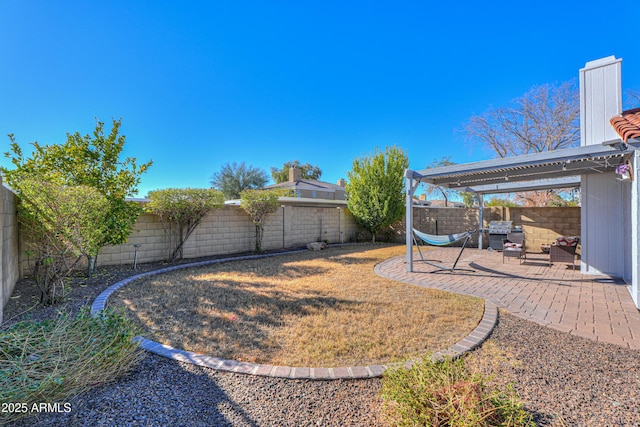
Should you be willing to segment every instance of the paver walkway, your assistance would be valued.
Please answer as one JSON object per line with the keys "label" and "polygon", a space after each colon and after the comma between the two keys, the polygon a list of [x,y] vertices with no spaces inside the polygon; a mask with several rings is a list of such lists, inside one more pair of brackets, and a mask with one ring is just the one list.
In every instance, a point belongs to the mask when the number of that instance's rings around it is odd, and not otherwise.
{"label": "paver walkway", "polygon": [[[471,269],[475,271],[437,272],[435,267],[419,261],[419,253],[415,252],[414,273],[406,273],[405,256],[392,258],[377,265],[374,271],[381,276],[411,284],[481,297],[518,316],[558,330],[594,340],[616,344],[634,349],[640,349],[640,313],[634,304],[624,281],[606,276],[586,275],[581,274],[577,263],[574,270],[570,265],[560,263],[549,267],[547,254],[527,254],[527,260],[521,265],[516,258],[507,258],[503,263],[502,252],[473,249],[465,249],[457,268]],[[460,248],[438,248],[422,252],[425,258],[443,265],[451,265]]]}

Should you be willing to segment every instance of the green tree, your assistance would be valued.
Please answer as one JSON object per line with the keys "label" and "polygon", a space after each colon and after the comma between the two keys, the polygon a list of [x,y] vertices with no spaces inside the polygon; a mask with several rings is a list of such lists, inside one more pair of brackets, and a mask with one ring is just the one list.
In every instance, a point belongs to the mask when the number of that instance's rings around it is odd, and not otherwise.
{"label": "green tree", "polygon": [[107,230],[104,234],[99,246],[124,243],[130,234],[133,226],[142,210],[137,203],[125,199],[136,195],[141,176],[152,165],[151,161],[138,165],[136,158],[130,157],[120,158],[127,138],[119,133],[121,120],[112,120],[112,130],[106,136],[103,122],[98,121],[92,135],[68,134],[65,144],[41,145],[36,142],[32,143],[34,150],[30,158],[25,158],[22,151],[11,134],[11,152],[4,153],[14,165],[14,169],[1,168],[11,187],[16,188],[19,181],[24,177],[34,175],[47,182],[54,182],[67,186],[87,186],[95,189],[103,195],[109,202],[106,212]]}
{"label": "green tree", "polygon": [[474,206],[474,204],[478,202],[478,199],[475,193],[471,192],[460,192],[461,200],[462,198],[463,206],[466,208],[470,208]]}
{"label": "green tree", "polygon": [[486,206],[491,206],[514,207],[518,207],[519,205],[515,202],[507,197],[493,197],[493,198],[489,200],[486,204]]}
{"label": "green tree", "polygon": [[[184,244],[201,221],[209,212],[222,206],[224,201],[222,193],[213,189],[197,189],[187,188],[183,189],[169,188],[149,192],[148,197],[151,201],[145,206],[146,211],[156,215],[161,219],[166,233],[169,237],[170,253],[169,260],[174,260],[182,257]],[[177,235],[177,241],[174,249],[171,242],[174,231]]]}
{"label": "green tree", "polygon": [[227,200],[240,198],[241,192],[248,189],[258,189],[264,187],[268,181],[268,177],[265,171],[259,168],[248,165],[244,162],[238,164],[235,162],[231,163],[227,163],[222,166],[220,171],[215,173],[212,177],[210,182],[212,187],[222,192]]}
{"label": "green tree", "polygon": [[289,179],[289,170],[294,167],[301,170],[301,178],[311,180],[319,180],[322,174],[322,170],[318,166],[314,166],[308,163],[301,164],[299,160],[295,160],[284,163],[283,167],[280,170],[276,167],[271,167],[271,175],[275,183],[287,182]]}
{"label": "green tree", "polygon": [[348,174],[348,182],[346,186],[347,204],[357,223],[372,234],[372,241],[375,242],[375,233],[401,219],[405,210],[404,181],[404,170],[410,165],[405,150],[395,147],[387,147],[383,153],[376,148],[373,155],[354,159],[352,169]]}
{"label": "green tree", "polygon": [[241,193],[241,207],[247,212],[255,226],[255,253],[262,253],[262,242],[264,231],[264,226],[268,216],[276,212],[280,205],[278,199],[283,193],[278,190],[246,190]]}
{"label": "green tree", "polygon": [[41,292],[40,302],[49,305],[55,303],[64,292],[64,280],[84,255],[88,259],[96,257],[105,237],[109,232],[107,220],[109,201],[97,189],[87,186],[66,186],[54,181],[47,181],[33,174],[14,183],[13,189],[19,194],[18,215],[20,226],[29,243],[27,252],[35,281]]}

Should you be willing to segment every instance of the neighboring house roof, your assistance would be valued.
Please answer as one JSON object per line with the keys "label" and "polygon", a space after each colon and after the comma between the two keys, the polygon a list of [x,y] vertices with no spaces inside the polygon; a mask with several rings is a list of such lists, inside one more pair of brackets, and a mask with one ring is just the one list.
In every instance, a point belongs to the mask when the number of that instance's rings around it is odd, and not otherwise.
{"label": "neighboring house roof", "polygon": [[[278,199],[281,204],[285,204],[292,205],[297,207],[304,206],[327,207],[347,207],[347,202],[343,200],[303,198],[291,197],[279,197]],[[236,199],[234,200],[229,200],[225,201],[225,205],[241,206],[241,199]]]}
{"label": "neighboring house roof", "polygon": [[621,137],[626,144],[629,139],[640,139],[640,108],[637,108],[625,111],[619,116],[614,117],[609,120],[615,130]]}
{"label": "neighboring house roof", "polygon": [[266,189],[277,188],[299,190],[322,191],[328,192],[345,191],[344,187],[334,184],[326,182],[314,180],[303,180],[305,179],[292,182],[288,181],[264,187]]}

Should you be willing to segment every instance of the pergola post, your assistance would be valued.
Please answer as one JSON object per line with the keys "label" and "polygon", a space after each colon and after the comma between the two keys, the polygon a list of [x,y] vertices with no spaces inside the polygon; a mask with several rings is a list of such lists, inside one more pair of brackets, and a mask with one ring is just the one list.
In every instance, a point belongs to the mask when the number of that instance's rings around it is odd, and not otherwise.
{"label": "pergola post", "polygon": [[406,272],[413,272],[413,240],[412,242],[413,234],[413,195],[415,188],[413,184],[413,171],[407,170],[405,171],[406,183],[406,216],[405,220],[406,228],[405,235],[406,233]]}
{"label": "pergola post", "polygon": [[478,200],[479,206],[479,218],[478,239],[478,247],[479,249],[483,249],[483,194],[481,193],[476,193],[476,196]]}

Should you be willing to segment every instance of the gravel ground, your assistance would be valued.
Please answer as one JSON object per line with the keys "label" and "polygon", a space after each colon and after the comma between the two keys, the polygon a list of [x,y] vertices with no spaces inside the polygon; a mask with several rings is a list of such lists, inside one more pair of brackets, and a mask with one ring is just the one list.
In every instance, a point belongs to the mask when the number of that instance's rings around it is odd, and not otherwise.
{"label": "gravel ground", "polygon": [[[43,414],[15,422],[16,426],[266,426],[384,426],[380,412],[381,403],[377,396],[381,383],[379,379],[339,381],[284,380],[218,372],[169,360],[150,354],[130,375],[111,384],[98,387],[71,400],[71,413]],[[640,351],[629,350],[613,345],[598,343],[552,330],[501,311],[498,324],[488,342],[472,354],[468,361],[492,377],[499,387],[511,382],[539,425],[562,426],[640,426]],[[71,313],[88,304],[108,285],[132,273],[131,267],[109,267],[100,269],[91,286],[80,286],[83,278],[75,278],[69,300],[62,306]],[[18,319],[8,320],[33,305],[34,287],[27,281],[22,281],[17,288],[4,313],[8,325]],[[33,309],[20,317],[37,320],[52,316],[61,306]],[[160,264],[140,265],[137,272],[158,268]]]}

